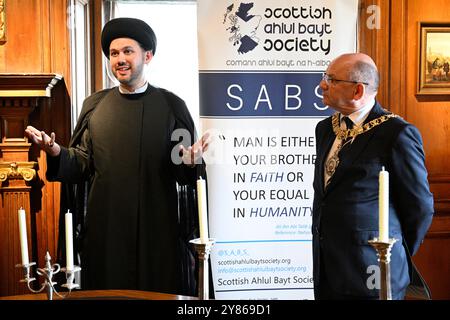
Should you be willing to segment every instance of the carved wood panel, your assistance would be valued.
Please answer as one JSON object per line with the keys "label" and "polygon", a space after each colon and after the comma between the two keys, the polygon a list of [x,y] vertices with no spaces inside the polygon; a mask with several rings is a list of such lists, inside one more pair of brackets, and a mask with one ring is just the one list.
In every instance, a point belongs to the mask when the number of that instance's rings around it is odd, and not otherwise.
{"label": "carved wood panel", "polygon": [[0,252],[8,253],[0,256],[0,295],[8,295],[26,293],[28,289],[19,281],[25,277],[21,269],[16,269],[15,265],[21,262],[20,253],[17,210],[22,207],[26,212],[30,262],[36,262],[39,267],[44,266],[44,260],[47,250],[54,259],[57,249],[57,229],[59,213],[59,184],[47,182],[45,177],[46,163],[45,153],[39,151],[37,147],[30,144],[25,136],[24,130],[29,124],[48,132],[55,131],[61,143],[67,144],[70,131],[70,104],[68,100],[66,88],[61,76],[53,74],[0,74],[0,131],[2,139],[0,145]]}
{"label": "carved wood panel", "polygon": [[[70,0],[7,0],[6,4],[5,19],[7,23],[6,42],[0,43],[0,109],[0,122],[2,162],[33,162],[36,176],[31,182],[23,182],[24,193],[28,193],[28,197],[12,197],[15,190],[4,189],[19,181],[8,179],[2,183],[4,191],[0,200],[0,253],[0,295],[10,295],[24,290],[24,284],[18,282],[21,272],[13,267],[20,259],[18,242],[17,211],[18,203],[29,203],[27,214],[28,223],[30,260],[38,262],[39,267],[44,265],[44,256],[47,249],[54,258],[56,253],[57,239],[57,229],[59,214],[59,183],[51,183],[45,180],[46,158],[35,146],[30,146],[24,135],[24,128],[29,124],[46,131],[54,131],[62,144],[67,144],[70,136],[70,48],[70,42],[68,24],[68,7]],[[56,73],[62,76],[54,87],[49,86]],[[6,77],[14,74],[24,76],[18,81]],[[10,166],[6,165],[6,170],[19,171]],[[17,96],[17,90],[22,90],[21,94]]]}

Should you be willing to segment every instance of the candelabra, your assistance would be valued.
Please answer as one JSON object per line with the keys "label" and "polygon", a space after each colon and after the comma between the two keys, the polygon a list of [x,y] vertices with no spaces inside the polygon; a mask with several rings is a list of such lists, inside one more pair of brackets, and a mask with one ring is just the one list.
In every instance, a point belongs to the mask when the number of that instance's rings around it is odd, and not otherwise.
{"label": "candelabra", "polygon": [[[67,297],[71,292],[72,289],[78,288],[78,284],[74,284],[75,273],[80,271],[82,269],[78,266],[74,266],[74,268],[69,270],[66,268],[60,268],[60,265],[56,263],[52,265],[51,262],[51,257],[48,251],[45,256],[45,269],[37,268],[37,274],[44,277],[44,283],[41,284],[41,288],[39,290],[35,290],[31,287],[31,283],[37,279],[30,276],[30,270],[32,266],[37,264],[34,262],[23,264],[17,264],[16,267],[23,268],[24,274],[24,279],[20,280],[20,282],[25,282],[29,290],[34,293],[39,293],[46,289],[47,296],[48,300],[53,300],[53,293],[63,299]],[[52,281],[53,275],[59,273],[57,272],[62,271],[66,273],[66,283],[61,286],[68,289],[68,293],[62,294],[58,293],[54,286],[58,283]]]}
{"label": "candelabra", "polygon": [[208,262],[211,249],[215,242],[215,239],[209,238],[206,242],[202,242],[200,238],[189,241],[193,244],[199,259],[199,276],[198,295],[199,299],[204,300],[209,300],[209,267]]}
{"label": "candelabra", "polygon": [[379,263],[380,271],[380,283],[379,300],[392,300],[391,284],[390,269],[390,258],[392,246],[398,240],[394,238],[390,238],[387,242],[382,241],[377,238],[375,238],[372,240],[367,241],[376,249]]}

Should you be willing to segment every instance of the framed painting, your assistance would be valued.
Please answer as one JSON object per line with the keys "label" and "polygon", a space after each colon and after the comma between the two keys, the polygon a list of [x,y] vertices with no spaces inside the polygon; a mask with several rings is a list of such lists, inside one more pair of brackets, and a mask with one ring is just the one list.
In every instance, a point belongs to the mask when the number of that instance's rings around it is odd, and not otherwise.
{"label": "framed painting", "polygon": [[450,95],[450,23],[433,23],[419,22],[419,74],[418,79],[417,94],[426,95]]}
{"label": "framed painting", "polygon": [[5,43],[6,41],[6,14],[5,12],[6,0],[0,0],[0,45]]}

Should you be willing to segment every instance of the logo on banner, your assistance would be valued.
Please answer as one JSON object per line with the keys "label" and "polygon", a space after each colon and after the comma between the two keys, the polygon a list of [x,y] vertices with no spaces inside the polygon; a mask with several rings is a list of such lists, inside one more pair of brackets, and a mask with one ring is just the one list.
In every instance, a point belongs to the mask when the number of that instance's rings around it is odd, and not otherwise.
{"label": "logo on banner", "polygon": [[232,4],[226,8],[226,12],[224,16],[223,24],[225,24],[226,28],[231,34],[229,41],[235,46],[237,46],[237,52],[241,54],[249,52],[253,50],[258,46],[260,39],[255,35],[262,19],[261,15],[254,15],[250,13],[255,3],[247,3],[237,2],[240,4],[236,5]]}
{"label": "logo on banner", "polygon": [[239,257],[243,256],[247,256],[251,255],[247,252],[247,249],[235,249],[231,250],[220,250],[218,251],[218,255],[222,257],[234,256]]}

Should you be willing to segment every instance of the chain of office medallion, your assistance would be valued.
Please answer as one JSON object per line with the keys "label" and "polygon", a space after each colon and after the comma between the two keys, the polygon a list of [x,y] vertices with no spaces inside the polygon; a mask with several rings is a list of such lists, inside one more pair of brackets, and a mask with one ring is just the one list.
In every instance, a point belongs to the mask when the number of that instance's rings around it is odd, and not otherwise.
{"label": "chain of office medallion", "polygon": [[333,130],[338,139],[345,140],[349,138],[353,138],[363,133],[368,131],[386,121],[391,118],[400,117],[396,114],[392,114],[383,115],[361,126],[351,129],[341,129],[339,122],[339,113],[335,113],[332,118],[332,122]]}

